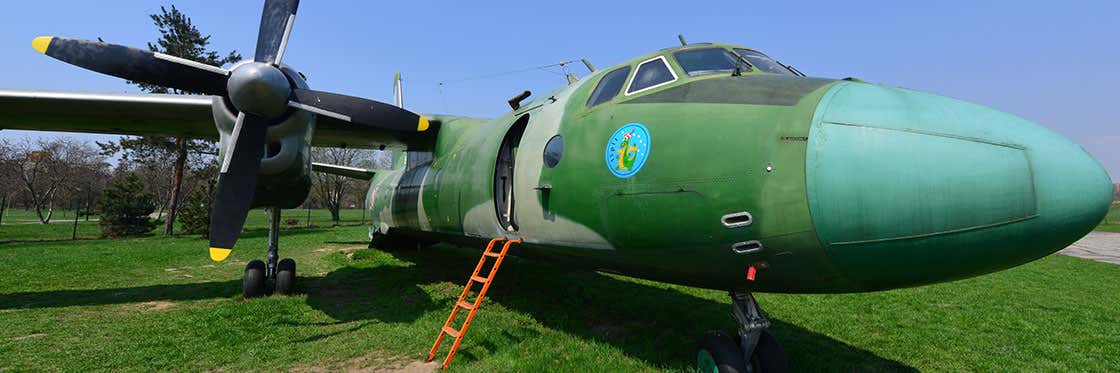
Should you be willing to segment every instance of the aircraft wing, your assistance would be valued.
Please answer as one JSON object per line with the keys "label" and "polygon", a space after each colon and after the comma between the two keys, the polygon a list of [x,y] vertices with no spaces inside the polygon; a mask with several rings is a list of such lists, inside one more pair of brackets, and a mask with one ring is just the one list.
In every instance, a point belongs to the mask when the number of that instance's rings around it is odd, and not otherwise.
{"label": "aircraft wing", "polygon": [[362,180],[368,180],[372,179],[376,172],[374,170],[345,166],[314,162],[313,161],[312,166],[313,171],[337,175]]}
{"label": "aircraft wing", "polygon": [[212,96],[198,96],[155,94],[116,94],[5,90],[0,90],[0,129],[11,129],[137,135],[164,135],[216,140],[219,136],[213,121],[211,109]]}
{"label": "aircraft wing", "polygon": [[[159,94],[115,93],[92,93],[16,90],[0,90],[0,129],[10,129],[132,135],[162,135],[217,140],[219,135],[215,126],[211,106],[216,96]],[[438,119],[433,119],[433,130],[416,133],[401,133],[349,122],[324,115],[318,115],[311,146],[375,149],[383,145],[391,147],[424,148],[431,146],[439,125]]]}

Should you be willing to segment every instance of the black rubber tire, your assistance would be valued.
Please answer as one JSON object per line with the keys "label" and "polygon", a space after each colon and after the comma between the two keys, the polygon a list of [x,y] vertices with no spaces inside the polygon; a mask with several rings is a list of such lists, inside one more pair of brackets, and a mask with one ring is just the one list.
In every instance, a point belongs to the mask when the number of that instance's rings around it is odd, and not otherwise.
{"label": "black rubber tire", "polygon": [[265,285],[266,280],[265,267],[265,263],[260,260],[252,260],[246,265],[243,280],[243,296],[246,298],[253,298],[265,295],[266,288]]}
{"label": "black rubber tire", "polygon": [[750,358],[750,362],[753,372],[774,373],[782,373],[789,372],[788,358],[786,354],[775,336],[768,330],[764,329],[761,333],[759,340]]}
{"label": "black rubber tire", "polygon": [[[746,372],[746,365],[742,351],[736,342],[732,338],[722,331],[707,331],[698,339],[697,362],[697,369],[704,373],[708,373],[713,371],[721,373],[737,373]],[[712,361],[705,363],[705,352]]]}
{"label": "black rubber tire", "polygon": [[292,293],[294,289],[296,277],[296,262],[290,258],[284,258],[277,265],[277,269],[275,281],[275,292],[280,294],[287,295]]}

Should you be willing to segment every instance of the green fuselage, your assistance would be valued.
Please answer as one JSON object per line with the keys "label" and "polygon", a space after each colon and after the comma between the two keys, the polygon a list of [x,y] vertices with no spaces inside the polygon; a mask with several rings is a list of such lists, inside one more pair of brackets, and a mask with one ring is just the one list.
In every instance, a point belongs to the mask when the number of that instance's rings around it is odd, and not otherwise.
{"label": "green fuselage", "polygon": [[[401,154],[394,170],[378,173],[371,183],[367,205],[375,222],[371,232],[469,244],[501,236],[522,238],[515,254],[668,282],[720,289],[747,289],[766,292],[840,292],[873,291],[963,278],[1014,266],[1050,254],[1086,234],[1104,215],[1111,197],[1111,184],[1102,167],[1078,146],[1040,126],[1002,112],[930,94],[864,83],[774,74],[746,67],[738,73],[687,74],[672,53],[693,48],[733,48],[716,44],[663,50],[598,72],[492,120],[430,115],[441,124],[434,149]],[[663,56],[675,79],[663,85],[629,94],[628,83],[610,100],[588,107],[589,97],[606,74],[629,65],[629,83],[642,63]],[[562,139],[562,152],[554,168],[545,163],[545,148],[556,135]],[[759,271],[753,282],[745,277],[752,264]]]}

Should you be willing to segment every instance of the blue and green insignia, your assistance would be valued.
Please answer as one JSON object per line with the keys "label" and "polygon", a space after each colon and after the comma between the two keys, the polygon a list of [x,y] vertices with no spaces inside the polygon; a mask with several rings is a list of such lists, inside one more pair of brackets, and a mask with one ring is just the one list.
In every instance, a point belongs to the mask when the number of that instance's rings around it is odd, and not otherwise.
{"label": "blue and green insignia", "polygon": [[627,178],[633,176],[641,169],[648,157],[651,149],[650,135],[647,129],[643,124],[634,122],[624,125],[613,133],[608,142],[605,153],[606,165],[612,174],[620,178]]}

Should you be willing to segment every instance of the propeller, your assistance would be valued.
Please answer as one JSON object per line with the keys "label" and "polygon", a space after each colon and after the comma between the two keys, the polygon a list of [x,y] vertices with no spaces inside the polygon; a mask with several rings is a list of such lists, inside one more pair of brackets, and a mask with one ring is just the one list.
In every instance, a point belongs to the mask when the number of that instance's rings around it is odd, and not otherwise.
{"label": "propeller", "polygon": [[165,54],[102,42],[58,37],[38,37],[31,42],[35,50],[54,58],[90,70],[125,79],[167,87],[172,87],[187,91],[215,95],[226,95],[226,81],[231,72],[221,68]]}
{"label": "propeller", "polygon": [[238,114],[232,140],[233,148],[225,154],[227,158],[223,163],[221,172],[218,178],[211,216],[209,235],[210,241],[209,253],[212,260],[221,261],[228,257],[241,231],[250,209],[257,182],[257,175],[260,165],[260,160],[264,153],[265,135],[269,119],[242,112]]}
{"label": "propeller", "polygon": [[429,121],[422,116],[392,105],[352,96],[294,87],[289,77],[279,68],[289,40],[299,4],[299,0],[266,0],[263,8],[255,53],[253,61],[239,64],[233,71],[165,54],[101,42],[58,37],[40,37],[33,40],[32,46],[41,53],[70,64],[120,78],[193,92],[227,97],[239,113],[229,141],[230,145],[223,153],[222,169],[219,175],[210,229],[210,257],[216,261],[221,261],[228,257],[242,229],[253,199],[268,126],[281,122],[292,108],[327,116],[368,127],[400,132],[422,132],[429,128]]}

